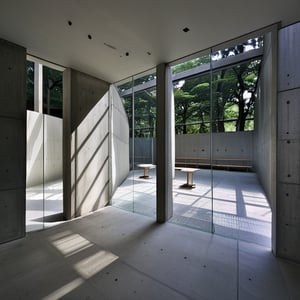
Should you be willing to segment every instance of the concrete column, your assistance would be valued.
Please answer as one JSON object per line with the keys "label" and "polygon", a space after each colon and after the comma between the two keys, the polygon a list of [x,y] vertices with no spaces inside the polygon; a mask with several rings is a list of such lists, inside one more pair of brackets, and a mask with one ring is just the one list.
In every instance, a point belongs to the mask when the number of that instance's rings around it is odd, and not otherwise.
{"label": "concrete column", "polygon": [[278,256],[298,262],[300,262],[300,167],[300,65],[300,54],[299,50],[300,44],[300,22],[280,30],[278,37],[278,116],[277,139],[277,146],[278,150],[277,157],[277,212],[276,217],[277,221],[276,240],[276,248]]}
{"label": "concrete column", "polygon": [[156,146],[157,168],[157,179],[156,183],[157,191],[157,222],[162,223],[166,221],[172,217],[173,213],[172,184],[172,177],[174,166],[174,149],[171,148],[174,143],[174,132],[172,135],[174,125],[172,121],[174,117],[173,114],[174,109],[173,108],[174,102],[172,98],[172,84],[170,67],[165,64],[158,65],[156,74],[157,78],[157,142]]}
{"label": "concrete column", "polygon": [[26,176],[26,49],[22,47],[0,39],[0,142],[0,237],[0,243],[19,238],[25,235],[25,220]]}
{"label": "concrete column", "polygon": [[63,110],[63,168],[64,202],[64,217],[68,219],[87,214],[89,212],[94,211],[106,205],[109,200],[109,147],[108,90],[109,86],[106,82],[75,70],[71,69],[66,69],[63,74],[64,97]]}

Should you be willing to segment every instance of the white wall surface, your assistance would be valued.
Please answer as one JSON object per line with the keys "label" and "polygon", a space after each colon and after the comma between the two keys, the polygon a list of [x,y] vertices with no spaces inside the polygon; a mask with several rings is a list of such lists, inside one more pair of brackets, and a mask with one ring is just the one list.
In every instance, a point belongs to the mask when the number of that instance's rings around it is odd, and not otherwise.
{"label": "white wall surface", "polygon": [[27,167],[26,186],[28,187],[41,184],[44,182],[48,182],[60,179],[62,178],[62,119],[32,111],[27,111]]}
{"label": "white wall surface", "polygon": [[126,178],[128,174],[129,170],[129,128],[128,119],[122,103],[122,101],[115,87],[112,84],[110,87],[111,111],[111,189],[112,195],[116,189]]}

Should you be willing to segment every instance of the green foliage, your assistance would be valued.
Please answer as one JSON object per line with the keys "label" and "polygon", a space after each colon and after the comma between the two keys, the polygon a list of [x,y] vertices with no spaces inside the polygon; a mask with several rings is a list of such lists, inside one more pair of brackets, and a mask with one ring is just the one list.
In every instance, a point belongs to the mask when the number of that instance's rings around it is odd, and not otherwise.
{"label": "green foliage", "polygon": [[62,81],[62,72],[45,66],[43,68],[43,112],[58,117],[62,117],[63,90]]}
{"label": "green foliage", "polygon": [[26,86],[27,101],[26,108],[29,110],[34,110],[34,63],[29,61],[27,61],[26,70],[26,75],[27,73],[26,80],[27,78],[26,82],[27,88]]}
{"label": "green foliage", "polygon": [[[175,125],[175,130],[176,134],[185,134],[213,132],[235,131],[254,130],[254,107],[256,96],[256,90],[260,68],[261,59],[255,59],[248,61],[244,61],[239,64],[222,69],[215,70],[211,73],[209,72],[173,83],[174,87]],[[155,102],[156,98],[155,89],[147,89],[134,94],[134,114],[132,113],[132,98],[128,96],[124,97],[124,106],[127,112],[130,124],[134,127],[136,137],[140,137],[155,136],[156,106]],[[195,68],[201,65],[210,63],[210,57],[214,60],[218,60],[226,58],[233,55],[238,55],[244,52],[259,48],[263,46],[263,39],[260,37],[245,42],[235,46],[217,51],[211,55],[206,55],[172,67],[173,74],[181,72]],[[144,84],[156,78],[154,73],[130,81],[120,86],[119,90],[124,91],[138,85]],[[134,123],[131,119],[134,115]]]}

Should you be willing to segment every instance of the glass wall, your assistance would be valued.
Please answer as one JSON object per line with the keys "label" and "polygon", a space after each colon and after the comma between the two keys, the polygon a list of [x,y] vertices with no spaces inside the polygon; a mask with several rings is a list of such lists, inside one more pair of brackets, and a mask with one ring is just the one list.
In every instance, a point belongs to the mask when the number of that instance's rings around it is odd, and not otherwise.
{"label": "glass wall", "polygon": [[[263,56],[263,37],[259,36],[231,42],[224,46],[194,54],[192,58],[171,64],[174,100],[175,168],[173,183],[173,213],[172,222],[210,232],[214,232],[229,237],[259,242],[264,245],[270,243],[271,211],[255,173],[255,144],[255,105]],[[151,71],[116,84],[126,112],[129,126],[130,152],[130,170],[127,178],[115,194],[113,201],[113,205],[148,215],[154,216],[155,212],[155,140],[156,94],[155,72]]]}
{"label": "glass wall", "polygon": [[[198,57],[188,62],[177,65],[172,68],[173,73],[173,77],[179,77],[182,73],[188,75],[177,80],[173,81],[175,121],[175,177],[173,181],[173,217],[171,221],[176,223],[210,232],[212,232],[213,219],[212,206],[212,175],[210,162],[211,158],[211,86],[210,53],[201,53]],[[203,71],[199,74],[193,71],[193,74],[189,75],[190,69]]]}
{"label": "glass wall", "polygon": [[27,167],[26,190],[26,231],[39,230],[55,224],[63,219],[62,177],[62,71],[57,70],[43,65],[38,62],[28,61],[27,66]]}
{"label": "glass wall", "polygon": [[270,239],[270,231],[268,238],[262,237],[270,228],[270,217],[262,217],[262,211],[266,210],[270,211],[266,197],[261,193],[262,189],[254,171],[254,133],[255,127],[254,120],[256,96],[263,52],[263,37],[254,37],[223,48],[210,50],[211,53],[200,53],[196,58],[194,54],[192,59],[172,66],[175,113],[175,177],[173,183],[174,216],[171,221],[195,228],[253,242],[254,241],[265,245]]}
{"label": "glass wall", "polygon": [[127,116],[129,128],[129,168],[127,177],[114,194],[112,200],[112,205],[155,218],[156,216],[156,73],[155,69],[138,75],[116,84],[117,89]]}

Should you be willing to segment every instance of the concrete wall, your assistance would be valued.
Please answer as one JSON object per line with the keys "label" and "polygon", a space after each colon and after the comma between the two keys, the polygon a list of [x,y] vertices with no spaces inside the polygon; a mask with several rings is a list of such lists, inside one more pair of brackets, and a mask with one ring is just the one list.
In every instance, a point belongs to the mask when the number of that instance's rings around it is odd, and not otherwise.
{"label": "concrete wall", "polygon": [[257,173],[273,211],[276,210],[276,195],[275,191],[276,173],[276,109],[277,111],[276,102],[277,97],[276,88],[276,54],[275,52],[277,47],[274,40],[274,33],[267,33],[264,38],[264,55],[261,70],[255,112],[255,137],[254,139],[256,147],[254,149],[254,161]]}
{"label": "concrete wall", "polygon": [[63,178],[62,177],[62,119],[32,111],[27,111],[27,171],[26,184],[28,187]]}
{"label": "concrete wall", "polygon": [[[156,162],[156,139],[154,138],[135,138],[134,141],[134,163],[135,165],[139,163],[151,163],[155,164]],[[130,157],[132,161],[132,145],[133,147],[132,139],[130,139]]]}
{"label": "concrete wall", "polygon": [[25,236],[25,199],[26,177],[26,49],[8,42],[0,39],[0,145],[0,239],[0,243]]}
{"label": "concrete wall", "polygon": [[64,152],[63,162],[64,198],[64,211],[65,217],[69,219],[75,217],[83,215],[89,212],[94,211],[106,205],[109,200],[109,129],[108,96],[108,83],[72,69],[68,69],[63,73],[64,89],[64,107],[63,134],[64,138],[63,145]]}
{"label": "concrete wall", "polygon": [[115,192],[116,188],[125,180],[128,175],[129,171],[129,127],[127,115],[124,109],[121,98],[119,96],[118,92],[115,87],[111,84],[109,93],[110,95],[110,115],[111,123],[110,127],[111,139],[111,145],[110,149],[111,157],[111,195]]}
{"label": "concrete wall", "polygon": [[[212,134],[212,143],[213,147],[212,152],[212,156],[215,158],[236,158],[253,159],[253,132],[250,131],[246,132],[237,132],[215,133]],[[176,135],[175,140],[175,157],[199,157],[210,158],[210,141],[211,137],[209,133],[205,134],[198,134],[180,135]]]}
{"label": "concrete wall", "polygon": [[276,248],[278,256],[300,262],[300,161],[300,62],[300,23],[298,23],[282,29],[280,29],[278,39],[279,43],[278,74],[278,131],[277,136],[278,140],[277,167],[278,171],[277,180],[277,236],[276,234],[277,246]]}

